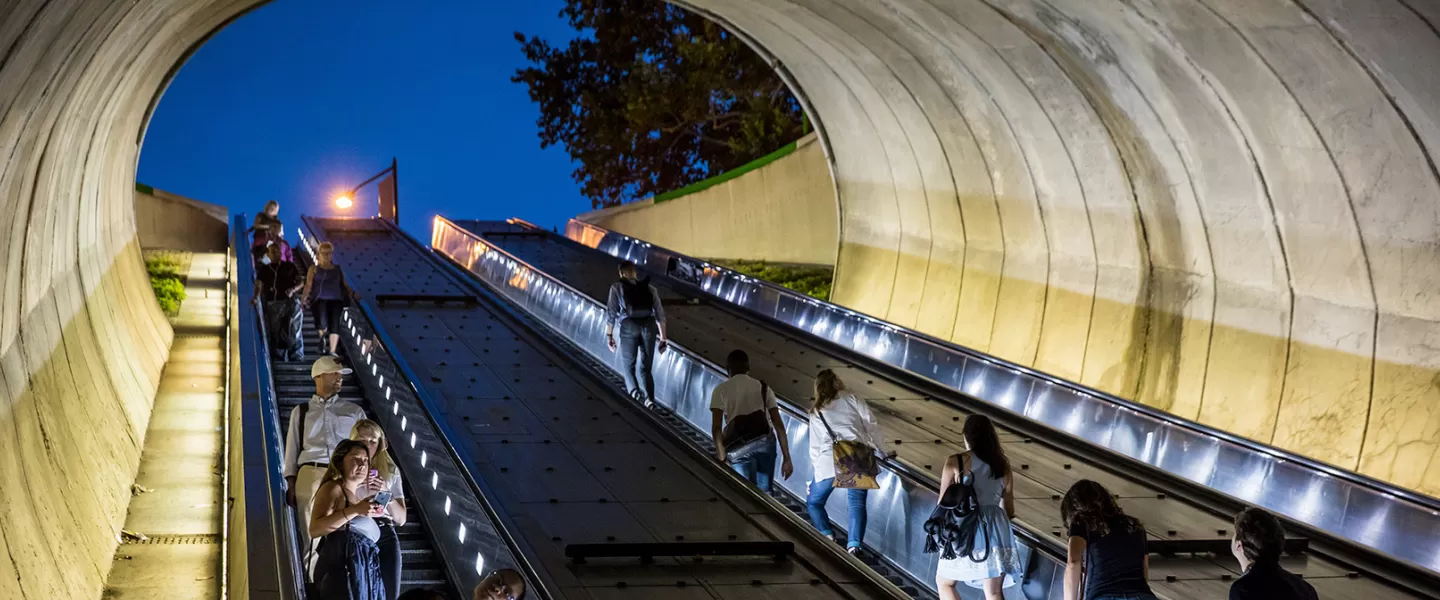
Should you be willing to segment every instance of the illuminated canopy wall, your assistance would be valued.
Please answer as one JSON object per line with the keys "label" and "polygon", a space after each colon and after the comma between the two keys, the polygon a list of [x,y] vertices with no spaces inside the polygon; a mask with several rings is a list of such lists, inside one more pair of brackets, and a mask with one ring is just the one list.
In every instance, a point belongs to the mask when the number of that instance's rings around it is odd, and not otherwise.
{"label": "illuminated canopy wall", "polygon": [[[1417,0],[994,0],[696,0],[689,2],[756,40],[792,73],[824,130],[838,184],[841,234],[836,299],[864,311],[1254,437],[1426,491],[1440,492],[1440,398],[1433,381],[1440,363],[1437,175],[1430,154],[1440,140],[1439,4]],[[0,0],[0,295],[0,598],[96,598],[110,563],[170,333],[150,297],[134,236],[133,177],[144,118],[169,74],[192,46],[257,0]]]}
{"label": "illuminated canopy wall", "polygon": [[1440,390],[1440,187],[1432,154],[1440,150],[1440,3],[1420,0],[695,0],[687,2],[744,32],[784,65],[810,104],[828,141],[839,193],[840,244],[834,300],[847,306],[1240,434],[1433,494],[1440,494]]}

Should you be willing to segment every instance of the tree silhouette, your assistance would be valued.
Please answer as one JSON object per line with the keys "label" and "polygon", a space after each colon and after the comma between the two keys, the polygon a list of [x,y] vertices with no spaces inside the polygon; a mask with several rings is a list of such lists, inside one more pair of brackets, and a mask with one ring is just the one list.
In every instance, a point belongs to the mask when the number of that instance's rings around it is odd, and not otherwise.
{"label": "tree silhouette", "polygon": [[541,115],[537,121],[542,148],[561,143],[578,165],[572,176],[597,208],[669,191],[724,172],[773,151],[803,135],[801,107],[774,70],[738,38],[707,19],[658,0],[570,0],[561,13],[580,34],[563,47],[517,32],[515,36],[531,66],[517,70],[511,81],[528,85],[530,98],[539,104]]}

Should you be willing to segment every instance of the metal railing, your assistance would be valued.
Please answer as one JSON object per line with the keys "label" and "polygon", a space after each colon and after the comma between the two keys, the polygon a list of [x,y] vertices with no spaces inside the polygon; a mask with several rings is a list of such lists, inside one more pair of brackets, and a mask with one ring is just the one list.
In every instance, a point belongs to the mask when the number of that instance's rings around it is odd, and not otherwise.
{"label": "metal railing", "polygon": [[298,552],[298,543],[293,526],[295,511],[287,504],[282,455],[283,435],[280,431],[263,306],[250,302],[255,293],[255,271],[247,232],[248,222],[245,214],[237,214],[231,225],[232,250],[236,257],[236,295],[239,306],[240,387],[242,396],[240,449],[243,453],[243,477],[239,478],[246,512],[238,519],[244,523],[247,548],[249,597],[254,600],[301,600],[305,598],[305,580]]}
{"label": "metal railing", "polygon": [[[475,461],[450,441],[456,434],[443,419],[434,418],[440,407],[416,382],[418,377],[404,357],[391,351],[397,346],[367,300],[349,303],[341,336],[357,377],[371,402],[373,415],[387,433],[392,456],[409,482],[412,495],[406,502],[419,502],[434,544],[453,586],[466,598],[487,573],[508,567],[522,573],[527,583],[526,598],[552,600],[554,585],[528,561],[508,527],[515,527],[490,499],[491,493],[469,469]],[[302,251],[313,258],[311,239],[324,240],[316,234],[317,228],[308,217],[304,220],[311,238],[300,232]]]}
{"label": "metal railing", "polygon": [[937,383],[1155,469],[1244,503],[1261,506],[1312,528],[1417,569],[1421,576],[1440,574],[1440,500],[1250,440],[865,315],[604,228],[571,219],[565,233],[570,240],[699,287],[704,292],[769,319],[812,334],[882,363]]}
{"label": "metal railing", "polygon": [[[446,219],[436,218],[431,247],[477,277],[489,287],[605,365],[613,365],[614,355],[603,336],[606,314],[601,303]],[[865,544],[893,566],[920,582],[932,582],[939,555],[923,553],[923,523],[937,502],[938,490],[933,478],[897,461],[885,460],[879,479],[882,488],[867,495],[868,519]],[[654,366],[657,402],[681,417],[702,434],[709,435],[711,422],[710,391],[725,379],[722,368],[672,341],[667,352],[656,355]],[[1022,561],[1028,564],[1025,582],[1028,598],[1059,597],[1063,581],[1063,548],[1040,531],[1017,523],[1016,533],[1022,543]],[[798,403],[779,398],[796,474],[811,473],[808,418]],[[798,475],[788,480],[774,479],[792,495],[804,499],[807,495],[807,477]],[[845,523],[846,498],[836,493],[825,508],[835,522]]]}

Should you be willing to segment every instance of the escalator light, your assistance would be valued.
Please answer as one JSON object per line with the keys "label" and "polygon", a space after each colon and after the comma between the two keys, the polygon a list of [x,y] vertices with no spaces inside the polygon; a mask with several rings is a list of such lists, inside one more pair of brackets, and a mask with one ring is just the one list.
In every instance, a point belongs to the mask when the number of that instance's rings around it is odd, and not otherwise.
{"label": "escalator light", "polygon": [[452,502],[451,501],[451,497],[447,496],[446,498],[444,510],[447,516],[450,515]]}
{"label": "escalator light", "polygon": [[397,400],[395,403],[394,401],[393,407],[392,414],[398,414],[399,405]]}
{"label": "escalator light", "polygon": [[378,372],[378,365],[372,365],[372,376],[375,376]]}
{"label": "escalator light", "polygon": [[[390,395],[391,391],[390,388],[386,387],[385,390],[385,399],[388,400],[390,399]],[[397,403],[397,409],[398,407],[398,401]]]}
{"label": "escalator light", "polygon": [[[438,489],[438,473],[432,471],[432,490]],[[412,437],[413,440],[413,434]]]}
{"label": "escalator light", "polygon": [[412,449],[415,447],[417,439],[415,434],[413,432],[410,439],[410,445]]}
{"label": "escalator light", "polygon": [[465,540],[467,531],[465,526],[462,522],[459,526],[458,535],[459,541],[463,544]]}
{"label": "escalator light", "polygon": [[484,576],[484,572],[483,570],[485,562],[483,555],[477,553],[475,567],[477,575]]}
{"label": "escalator light", "polygon": [[384,386],[384,376],[380,376],[378,384],[382,387]]}
{"label": "escalator light", "polygon": [[428,460],[428,454],[426,451],[422,451],[421,462],[422,467],[426,467]]}
{"label": "escalator light", "polygon": [[405,431],[407,429],[408,421],[408,417],[406,417],[402,416],[402,420],[401,427],[402,431]]}

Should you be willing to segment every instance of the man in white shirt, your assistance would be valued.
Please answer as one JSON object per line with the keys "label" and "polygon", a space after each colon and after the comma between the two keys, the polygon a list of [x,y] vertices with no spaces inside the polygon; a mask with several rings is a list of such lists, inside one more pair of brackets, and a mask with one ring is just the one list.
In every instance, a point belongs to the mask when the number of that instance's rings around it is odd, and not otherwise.
{"label": "man in white shirt", "polygon": [[[722,427],[729,419],[731,427],[737,425],[736,420],[743,418],[764,421],[774,433],[783,459],[781,469],[782,476],[788,480],[793,470],[786,432],[773,392],[760,381],[749,376],[750,364],[748,356],[743,350],[734,350],[727,356],[727,369],[732,376],[714,388],[711,393],[712,435],[715,441],[717,459],[727,463],[726,433]],[[767,449],[754,452],[748,456],[733,461],[733,468],[764,491],[769,492],[775,464],[776,452],[773,444]]]}
{"label": "man in white shirt", "polygon": [[315,361],[312,367],[312,377],[316,386],[316,392],[307,404],[295,407],[292,412],[286,437],[284,460],[284,475],[287,482],[287,502],[298,510],[300,517],[299,538],[304,548],[309,546],[308,526],[311,518],[313,497],[321,483],[333,450],[340,441],[348,439],[355,423],[367,417],[362,408],[339,397],[344,375],[350,374],[353,370],[343,367],[334,356],[324,356]]}

